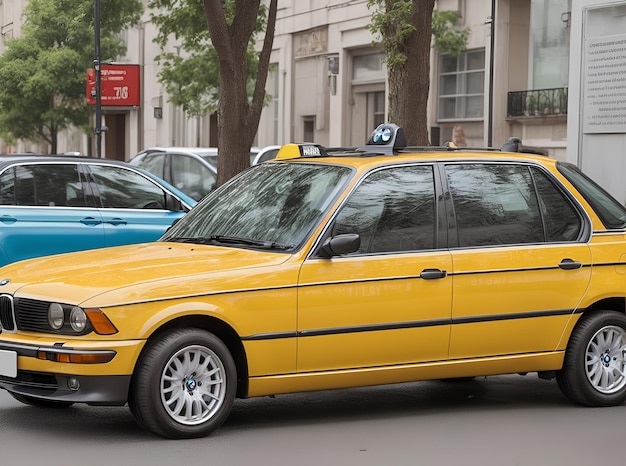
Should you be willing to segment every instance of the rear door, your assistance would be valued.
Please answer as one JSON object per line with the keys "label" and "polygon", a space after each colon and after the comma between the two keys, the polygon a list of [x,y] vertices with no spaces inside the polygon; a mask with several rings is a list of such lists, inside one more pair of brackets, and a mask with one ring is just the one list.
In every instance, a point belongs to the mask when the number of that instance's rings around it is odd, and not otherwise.
{"label": "rear door", "polygon": [[121,166],[89,164],[88,168],[99,197],[101,207],[100,211],[104,228],[106,246],[114,246],[158,240],[173,222],[185,214],[181,211],[171,211],[166,208],[168,193],[160,186],[138,172]]}
{"label": "rear door", "polygon": [[100,211],[93,205],[94,199],[85,188],[84,178],[76,163],[37,163],[17,165],[5,169],[0,176],[0,242],[3,252],[0,263],[7,263],[40,256],[103,247],[105,243],[103,226]]}
{"label": "rear door", "polygon": [[556,349],[569,319],[578,306],[590,279],[591,271],[591,254],[587,242],[590,232],[588,219],[557,181],[547,172],[533,165],[501,163],[451,163],[444,166],[448,185],[452,224],[457,234],[451,234],[453,267],[453,291],[450,357],[454,359],[550,352]]}

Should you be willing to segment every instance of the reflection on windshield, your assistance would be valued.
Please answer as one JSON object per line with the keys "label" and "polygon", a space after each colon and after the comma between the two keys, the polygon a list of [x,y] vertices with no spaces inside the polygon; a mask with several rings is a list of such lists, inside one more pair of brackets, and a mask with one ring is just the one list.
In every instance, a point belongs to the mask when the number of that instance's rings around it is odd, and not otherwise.
{"label": "reflection on windshield", "polygon": [[291,162],[261,164],[243,172],[224,186],[209,195],[161,238],[165,241],[206,242],[208,238],[219,244],[219,238],[230,238],[224,244],[268,249],[287,250],[299,247],[330,206],[347,181],[353,171],[350,167]]}

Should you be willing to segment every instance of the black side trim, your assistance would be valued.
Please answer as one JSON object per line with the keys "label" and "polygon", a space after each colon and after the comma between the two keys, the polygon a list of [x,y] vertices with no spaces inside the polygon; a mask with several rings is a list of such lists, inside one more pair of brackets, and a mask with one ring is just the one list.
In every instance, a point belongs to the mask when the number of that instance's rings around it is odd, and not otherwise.
{"label": "black side trim", "polygon": [[436,319],[434,320],[420,321],[402,322],[385,324],[367,325],[348,327],[342,327],[326,329],[305,330],[305,331],[298,332],[298,336],[303,337],[356,333],[389,330],[394,330],[412,328],[430,327],[435,326],[448,325],[451,323],[450,319]]}
{"label": "black side trim", "polygon": [[261,334],[257,334],[245,337],[241,337],[241,341],[248,341],[269,340],[293,338],[298,337],[298,332],[292,332],[269,333]]}
{"label": "black side trim", "polygon": [[556,310],[534,311],[519,313],[488,315],[471,316],[451,319],[439,319],[368,325],[307,330],[295,332],[268,333],[252,335],[240,338],[244,341],[273,340],[277,339],[320,336],[356,333],[429,327],[447,325],[455,325],[472,323],[489,322],[533,318],[537,318],[575,314],[582,313],[582,309],[560,309]]}
{"label": "black side trim", "polygon": [[560,310],[536,311],[519,313],[503,314],[493,315],[471,316],[452,319],[452,325],[461,324],[485,322],[508,320],[524,319],[529,318],[546,317],[575,314],[584,312],[582,309],[573,310],[571,309],[564,309]]}

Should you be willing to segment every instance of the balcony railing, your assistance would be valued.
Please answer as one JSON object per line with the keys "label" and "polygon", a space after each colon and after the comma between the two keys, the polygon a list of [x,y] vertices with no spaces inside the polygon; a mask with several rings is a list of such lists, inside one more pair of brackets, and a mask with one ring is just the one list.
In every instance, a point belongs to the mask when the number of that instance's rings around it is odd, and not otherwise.
{"label": "balcony railing", "polygon": [[509,92],[507,99],[507,117],[513,117],[538,116],[555,115],[567,115],[568,88],[554,88],[552,89],[547,89],[520,91]]}

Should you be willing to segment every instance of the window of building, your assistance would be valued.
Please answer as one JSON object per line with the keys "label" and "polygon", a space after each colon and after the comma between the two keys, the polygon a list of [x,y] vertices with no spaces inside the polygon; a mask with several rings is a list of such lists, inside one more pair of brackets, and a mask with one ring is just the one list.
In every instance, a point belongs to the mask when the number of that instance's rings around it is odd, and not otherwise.
{"label": "window of building", "polygon": [[308,142],[315,142],[315,116],[304,116],[303,119],[303,141]]}
{"label": "window of building", "polygon": [[357,55],[353,56],[353,84],[360,82],[368,82],[384,80],[386,79],[385,53],[373,53],[375,54]]}
{"label": "window of building", "polygon": [[371,102],[372,113],[371,111],[373,121],[369,128],[376,128],[381,124],[385,122],[385,92],[375,92],[370,94],[369,98]]}
{"label": "window of building", "polygon": [[278,64],[275,63],[270,65],[266,85],[267,91],[271,98],[268,111],[272,119],[272,129],[273,141],[275,142],[279,141],[279,103],[280,105],[279,96],[279,81]]}
{"label": "window of building", "polygon": [[568,87],[569,50],[569,15],[571,11],[571,0],[531,0],[531,7],[529,61],[529,88],[534,89],[543,89]]}
{"label": "window of building", "polygon": [[440,56],[439,68],[440,72],[439,81],[439,95],[438,120],[482,119],[484,115],[485,49],[469,51],[458,56],[444,54]]}

